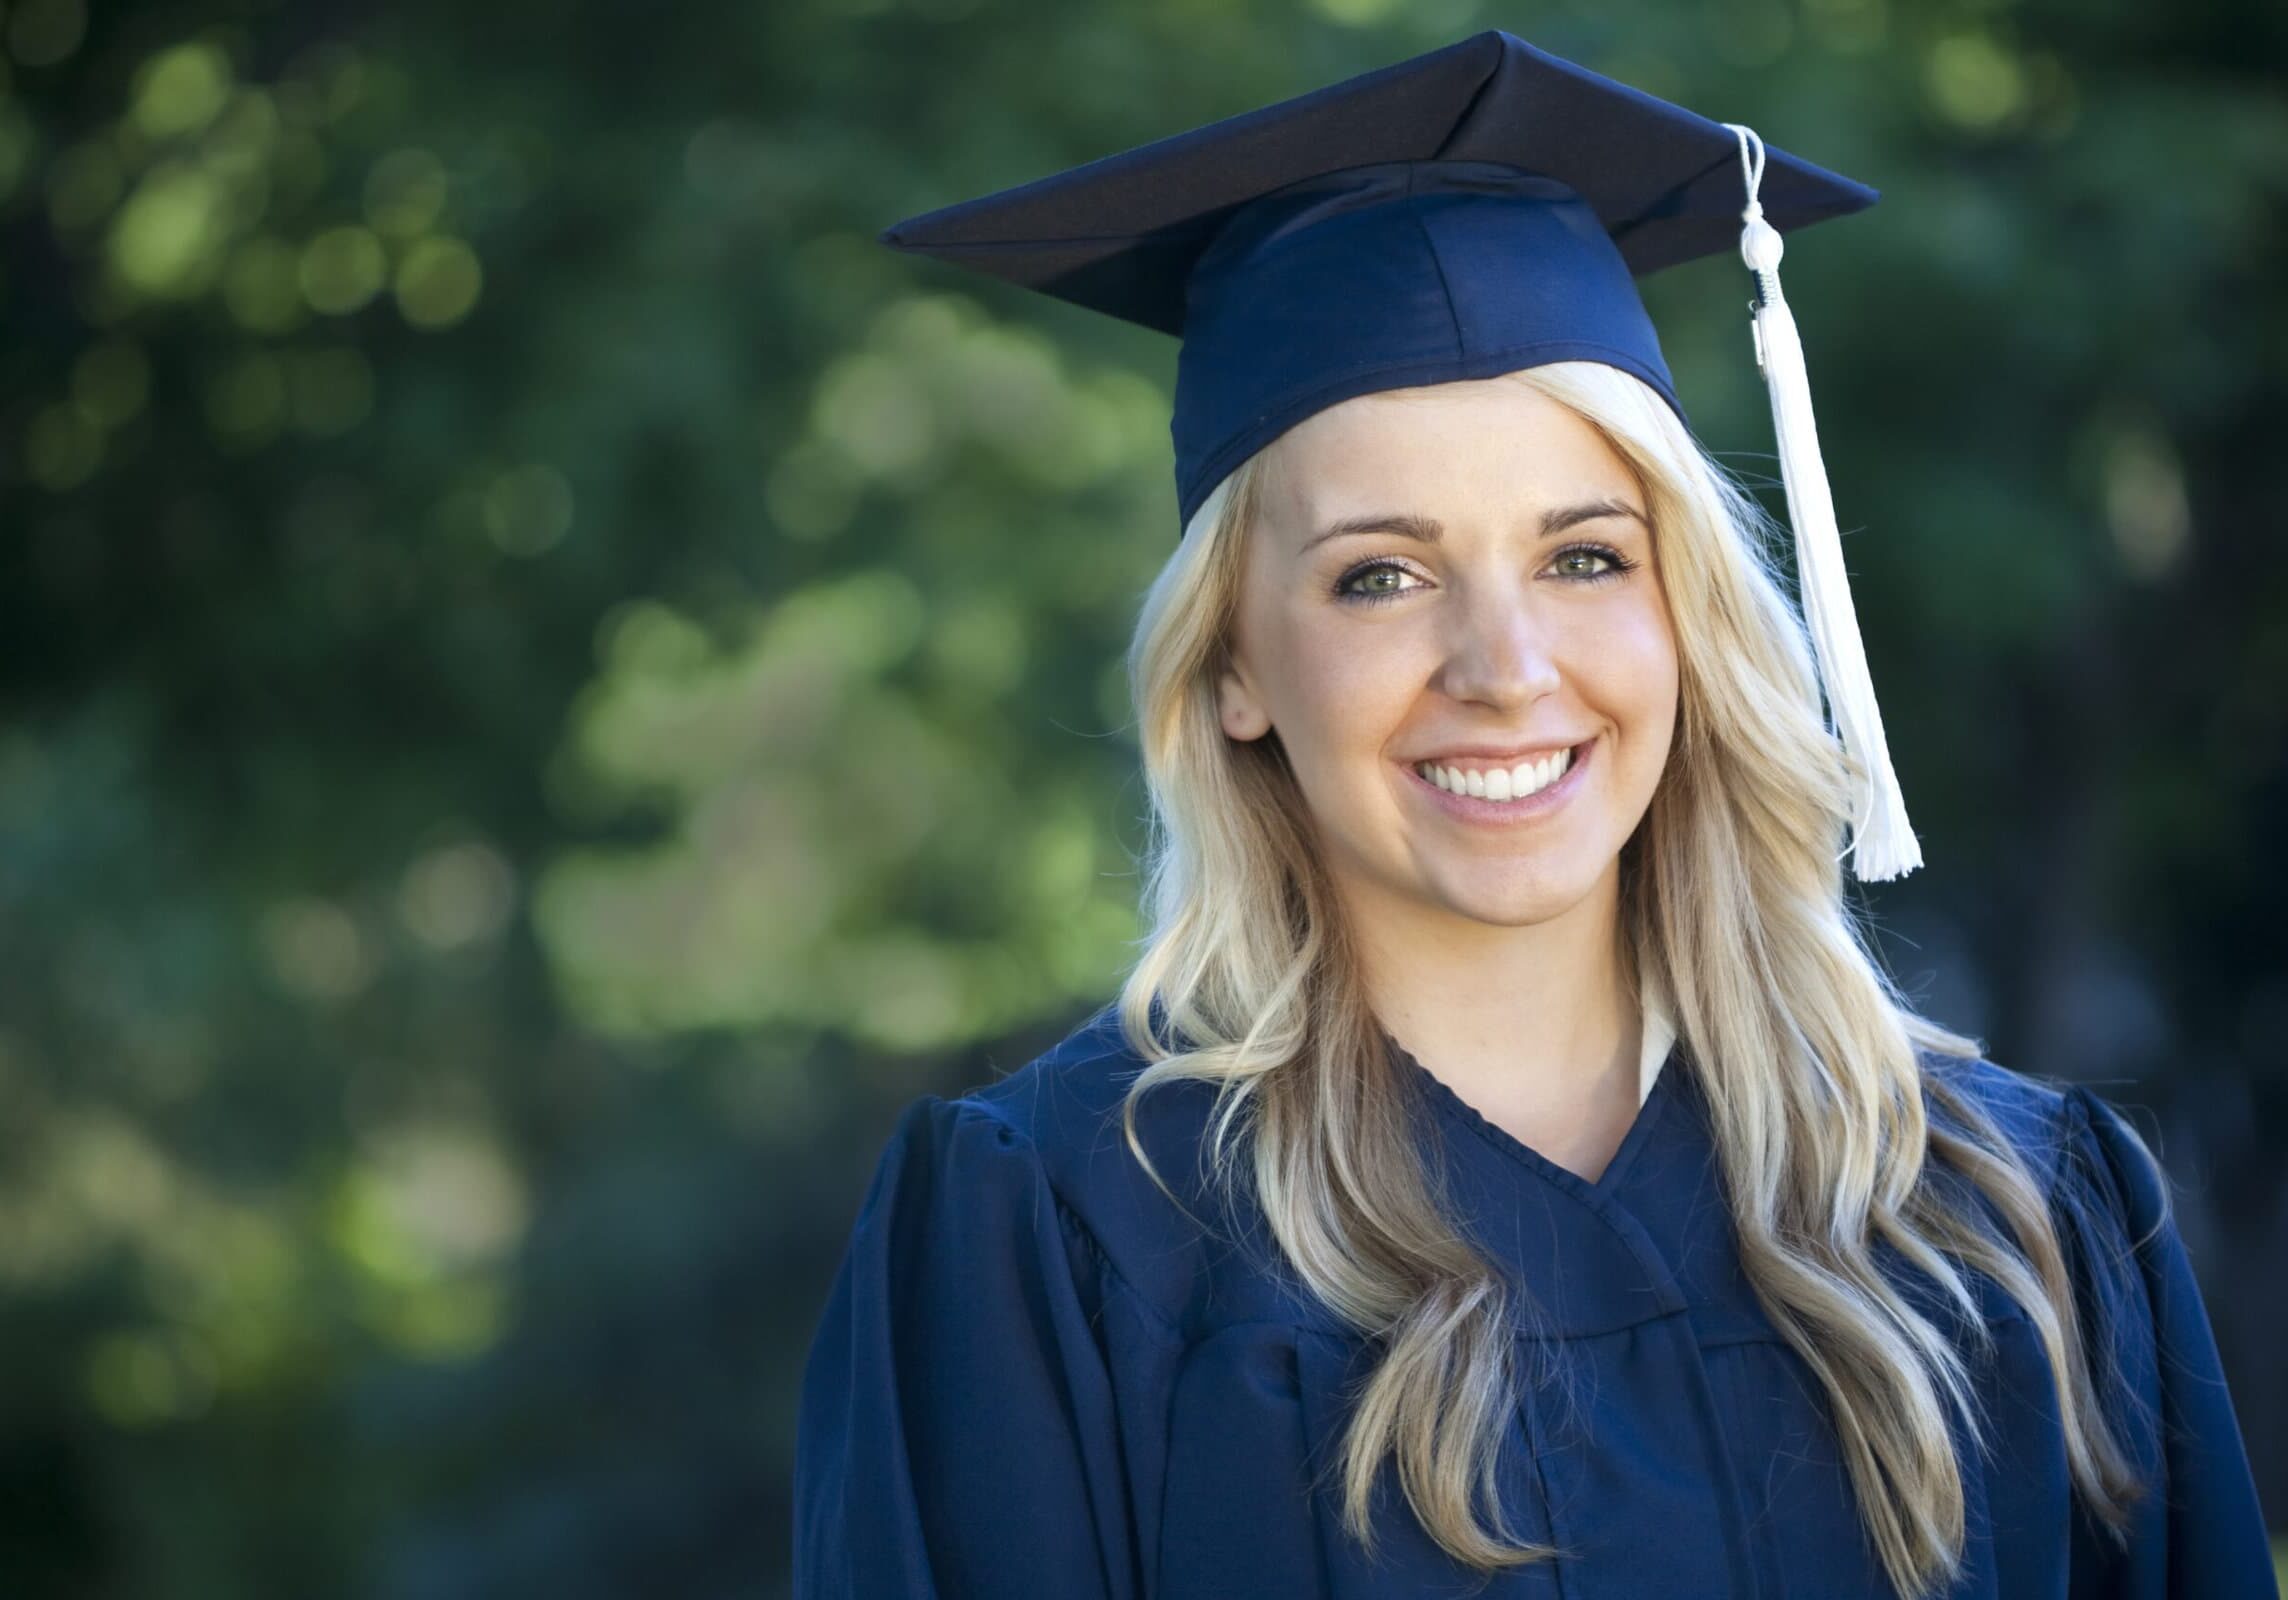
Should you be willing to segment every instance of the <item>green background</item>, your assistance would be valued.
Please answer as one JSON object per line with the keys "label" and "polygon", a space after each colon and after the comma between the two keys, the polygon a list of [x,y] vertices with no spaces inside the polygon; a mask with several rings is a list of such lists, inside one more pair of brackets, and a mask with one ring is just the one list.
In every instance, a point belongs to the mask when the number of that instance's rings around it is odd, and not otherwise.
{"label": "green background", "polygon": [[[1111,994],[1133,935],[1141,795],[1119,661],[1140,592],[1174,541],[1168,339],[885,250],[879,227],[1499,26],[1882,189],[1874,210],[1793,236],[1784,275],[1805,336],[1863,629],[1926,868],[1862,892],[1908,989],[2008,1065],[2098,1086],[2162,1144],[2274,1524],[2288,1523],[2288,1162],[2288,692],[2288,561],[2278,472],[2288,415],[2288,13],[2275,5],[2097,0],[1640,0],[1078,4],[1001,0],[755,0],[736,6],[0,2],[0,1588],[15,1596],[783,1594],[795,1389],[829,1276],[897,1108],[1016,1068]],[[1740,265],[1720,256],[1643,283],[1699,434],[1779,503]]]}

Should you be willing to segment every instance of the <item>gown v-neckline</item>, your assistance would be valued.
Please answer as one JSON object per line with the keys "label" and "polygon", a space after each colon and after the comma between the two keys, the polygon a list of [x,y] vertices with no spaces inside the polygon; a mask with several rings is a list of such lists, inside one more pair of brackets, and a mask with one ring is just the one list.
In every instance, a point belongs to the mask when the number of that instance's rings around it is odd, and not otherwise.
{"label": "gown v-neckline", "polygon": [[1598,1176],[1592,1180],[1552,1159],[1492,1120],[1437,1076],[1393,1038],[1388,1040],[1390,1049],[1424,1091],[1429,1101],[1446,1113],[1447,1118],[1479,1138],[1499,1156],[1590,1205],[1602,1208],[1650,1138],[1672,1093],[1676,1067],[1674,1042],[1620,1141]]}

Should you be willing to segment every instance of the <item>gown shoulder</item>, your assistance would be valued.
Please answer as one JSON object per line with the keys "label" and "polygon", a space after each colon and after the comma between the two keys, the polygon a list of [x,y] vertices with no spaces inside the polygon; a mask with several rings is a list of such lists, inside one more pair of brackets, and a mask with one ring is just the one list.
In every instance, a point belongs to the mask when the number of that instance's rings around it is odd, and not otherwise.
{"label": "gown shoulder", "polygon": [[2268,1536],[2210,1322],[2178,1223],[2166,1170],[2118,1107],[2085,1085],[2053,1086],[1980,1058],[1935,1064],[1931,1073],[1982,1108],[2011,1140],[2043,1185],[2062,1247],[2102,1412],[2124,1445],[2140,1484],[2122,1530],[2102,1528],[2077,1499],[2070,1541],[2071,1593],[2139,1600],[2200,1596],[2276,1600],[2279,1594]]}
{"label": "gown shoulder", "polygon": [[1132,1461],[1207,1306],[1226,1317],[1261,1281],[1230,1252],[1211,1250],[1196,1217],[1207,1200],[1191,1177],[1208,1086],[1179,1081],[1138,1100],[1137,1136],[1186,1207],[1154,1187],[1128,1149],[1118,1108],[1141,1063],[1107,1007],[1022,1068],[952,1099],[926,1094],[904,1108],[877,1162],[811,1341],[799,1391],[794,1478],[794,1593],[801,1600],[855,1600],[872,1596],[996,1600],[1051,1594],[1076,1600],[1121,1600],[1138,1593],[1144,1557],[1134,1508],[1141,1482]]}
{"label": "gown shoulder", "polygon": [[1059,1189],[1037,1137],[1042,1126],[1021,1089],[999,1097],[924,1095],[904,1108],[879,1157],[811,1341],[798,1401],[794,1480],[794,1593],[803,1600],[854,1600],[887,1595],[1001,1600],[1042,1593],[1111,1599],[1133,1567],[1115,1370],[1118,1352],[1107,1336],[1113,1319],[1151,1338],[1151,1316],[1131,1316],[1099,1242]]}
{"label": "gown shoulder", "polygon": [[2025,1074],[1982,1056],[1952,1057],[1925,1051],[1922,1056],[1926,1085],[1937,1092],[1928,1096],[1934,1115],[1943,1122],[1953,1122],[1954,1101],[1964,1102],[1991,1121],[2010,1142],[2046,1193],[2054,1193],[2077,1121],[2069,1088]]}
{"label": "gown shoulder", "polygon": [[1154,1085],[1134,1098],[1134,1143],[1151,1165],[1149,1172],[1130,1145],[1123,1107],[1146,1059],[1125,1036],[1116,1004],[1107,1004],[1080,1022],[1054,1047],[961,1100],[1017,1130],[1035,1152],[1048,1185],[1101,1252],[1109,1272],[1176,1337],[1191,1341],[1234,1321],[1282,1322],[1332,1333],[1333,1315],[1296,1289],[1254,1203],[1250,1168],[1235,1133],[1231,1187],[1213,1181],[1209,1167],[1217,1089],[1204,1081],[1178,1078]]}
{"label": "gown shoulder", "polygon": [[2084,1087],[2066,1090],[2069,1133],[2053,1200],[2103,1394],[2144,1486],[2118,1539],[2077,1518],[2074,1570],[2105,1574],[2089,1592],[2132,1596],[2225,1596],[2278,1600],[2277,1578],[2261,1509],[2210,1322],[2179,1227],[2164,1170],[2118,1109]]}

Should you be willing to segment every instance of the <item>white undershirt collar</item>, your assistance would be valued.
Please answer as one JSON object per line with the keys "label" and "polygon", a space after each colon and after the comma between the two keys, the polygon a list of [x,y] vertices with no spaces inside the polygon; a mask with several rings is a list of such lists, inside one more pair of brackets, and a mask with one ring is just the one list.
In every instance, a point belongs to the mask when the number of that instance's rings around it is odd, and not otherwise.
{"label": "white undershirt collar", "polygon": [[1647,989],[1645,996],[1638,1080],[1640,1108],[1647,1099],[1676,1040],[1674,1025],[1663,1004]]}

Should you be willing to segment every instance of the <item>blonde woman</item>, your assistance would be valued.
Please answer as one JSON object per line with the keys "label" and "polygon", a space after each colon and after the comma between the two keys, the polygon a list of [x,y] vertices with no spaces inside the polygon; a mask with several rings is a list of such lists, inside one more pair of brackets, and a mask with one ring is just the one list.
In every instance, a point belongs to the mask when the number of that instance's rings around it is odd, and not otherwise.
{"label": "blonde woman", "polygon": [[[1873,202],[1874,192],[1494,31],[1347,83],[899,226],[888,239],[1182,336],[1174,427],[1183,536],[1145,603],[1129,658],[1155,829],[1141,954],[1119,998],[1044,1057],[974,1094],[909,1107],[865,1200],[806,1367],[797,1461],[796,1593],[962,1600],[1301,1597],[2274,1596],[2265,1536],[2210,1332],[2151,1157],[2103,1101],[2030,1083],[1910,1008],[1872,958],[1845,900],[1840,844],[1865,878],[1917,864],[1849,611],[1794,329],[1776,280],[1781,233]],[[1762,515],[1693,439],[1632,278],[1737,243],[1757,273],[1756,343],[1773,391],[1807,617],[1789,606]]]}

